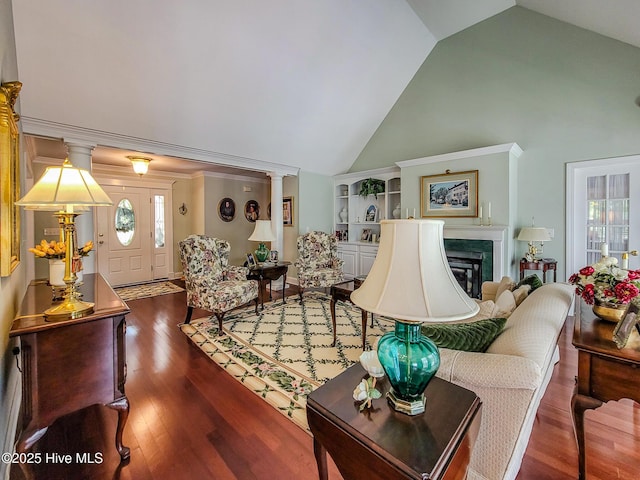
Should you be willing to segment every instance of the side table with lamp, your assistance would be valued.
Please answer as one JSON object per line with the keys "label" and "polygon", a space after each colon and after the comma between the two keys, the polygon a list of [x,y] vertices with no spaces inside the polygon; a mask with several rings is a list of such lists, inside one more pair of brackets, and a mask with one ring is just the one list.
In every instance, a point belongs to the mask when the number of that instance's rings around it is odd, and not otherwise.
{"label": "side table with lamp", "polygon": [[[99,274],[87,274],[82,285],[77,284],[77,276],[73,266],[80,256],[77,246],[75,220],[79,209],[111,205],[111,200],[87,170],[75,168],[67,158],[61,167],[49,167],[26,195],[15,204],[29,208],[58,210],[56,214],[64,228],[65,254],[64,294],[61,301],[52,303],[52,288],[44,282],[33,281],[28,288],[17,316],[13,322],[8,336],[20,338],[20,348],[22,379],[22,429],[15,451],[22,453],[28,451],[46,432],[55,419],[94,404],[103,404],[118,411],[118,425],[116,433],[116,447],[123,461],[130,457],[130,449],[122,444],[122,436],[129,412],[129,402],[124,390],[126,375],[125,339],[127,306]],[[21,463],[25,477],[31,478],[29,464]]]}
{"label": "side table with lamp", "polygon": [[557,261],[552,258],[539,258],[539,254],[543,253],[543,242],[551,240],[548,230],[543,227],[535,227],[532,221],[532,227],[522,227],[517,238],[520,241],[528,241],[528,250],[520,262],[520,279],[523,279],[527,270],[542,270],[542,282],[546,282],[548,270],[553,272],[553,282],[556,282],[557,278],[556,269],[557,271]]}
{"label": "side table with lamp", "polygon": [[433,379],[440,363],[438,347],[420,332],[423,322],[444,322],[465,319],[477,313],[478,305],[461,288],[449,268],[443,242],[443,220],[385,220],[381,222],[381,241],[376,259],[362,286],[351,293],[351,301],[361,309],[395,319],[395,330],[384,335],[378,343],[378,356],[387,377],[379,382],[389,404],[377,403],[365,413],[351,399],[351,390],[366,373],[358,366],[352,367],[311,394],[307,406],[309,425],[314,437],[314,449],[321,479],[327,479],[326,454],[327,449],[344,478],[464,478],[471,451],[479,427],[481,402],[474,393],[440,379]]}

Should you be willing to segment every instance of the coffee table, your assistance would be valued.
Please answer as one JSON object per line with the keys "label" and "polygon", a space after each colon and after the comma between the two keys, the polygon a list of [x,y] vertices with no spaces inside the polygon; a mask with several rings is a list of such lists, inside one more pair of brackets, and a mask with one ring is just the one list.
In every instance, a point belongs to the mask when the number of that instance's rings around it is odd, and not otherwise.
{"label": "coffee table", "polygon": [[327,460],[326,455],[328,451],[345,480],[365,478],[369,480],[407,479],[460,480],[465,478],[473,447],[479,431],[481,414],[481,401],[475,393],[436,377],[428,384],[425,393],[427,399],[425,413],[414,416],[408,416],[398,412],[388,405],[384,395],[390,387],[386,376],[379,380],[377,387],[384,397],[373,401],[373,408],[360,412],[358,403],[353,400],[352,393],[358,382],[368,374],[359,364],[355,364],[310,394],[307,401],[307,416],[310,429],[314,437],[314,449],[320,480],[328,480]]}
{"label": "coffee table", "polygon": [[[250,268],[247,278],[251,280],[257,280],[259,283],[259,297],[262,311],[264,308],[264,300],[266,296],[266,285],[271,283],[272,280],[276,280],[282,276],[283,278],[283,286],[282,295],[283,303],[286,303],[285,291],[286,283],[286,275],[288,271],[288,266],[292,263],[287,261],[282,261],[277,263],[262,263]],[[269,296],[270,301],[272,298],[270,289]]]}
{"label": "coffee table", "polygon": [[[336,317],[335,306],[337,301],[350,301],[350,296],[355,289],[359,288],[363,281],[361,278],[356,278],[338,283],[331,286],[330,291],[331,296],[330,305],[330,309],[332,318],[333,334],[333,340],[332,347],[334,347],[336,343]],[[366,339],[367,317],[367,311],[361,309],[362,323],[362,348],[365,349]]]}

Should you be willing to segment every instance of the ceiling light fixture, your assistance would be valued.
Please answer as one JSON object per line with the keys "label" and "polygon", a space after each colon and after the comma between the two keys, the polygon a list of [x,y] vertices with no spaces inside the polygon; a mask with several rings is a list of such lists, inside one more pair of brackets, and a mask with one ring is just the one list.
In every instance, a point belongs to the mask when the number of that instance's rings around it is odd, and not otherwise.
{"label": "ceiling light fixture", "polygon": [[140,176],[141,176],[147,173],[149,164],[151,162],[151,158],[139,156],[126,156],[131,161],[134,172]]}

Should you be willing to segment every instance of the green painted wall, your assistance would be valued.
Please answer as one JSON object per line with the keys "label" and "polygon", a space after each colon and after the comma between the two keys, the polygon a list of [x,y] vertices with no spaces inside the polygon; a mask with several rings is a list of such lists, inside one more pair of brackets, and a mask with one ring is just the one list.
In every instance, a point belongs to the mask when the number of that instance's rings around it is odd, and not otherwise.
{"label": "green painted wall", "polygon": [[300,171],[298,178],[299,199],[298,204],[298,212],[297,216],[299,220],[298,227],[299,234],[303,234],[310,230],[320,230],[329,233],[333,232],[333,189],[334,181],[333,177],[302,171]]}
{"label": "green painted wall", "polygon": [[[640,49],[518,7],[514,7],[438,43],[353,165],[352,172],[392,165],[397,161],[512,142],[517,142],[524,151],[518,161],[516,225],[511,225],[516,232],[535,216],[536,224],[555,229],[555,238],[545,246],[545,255],[559,259],[559,278],[564,280],[565,180],[565,163],[640,153],[640,110],[635,102],[639,95]],[[516,245],[517,253],[524,253],[525,245]]]}

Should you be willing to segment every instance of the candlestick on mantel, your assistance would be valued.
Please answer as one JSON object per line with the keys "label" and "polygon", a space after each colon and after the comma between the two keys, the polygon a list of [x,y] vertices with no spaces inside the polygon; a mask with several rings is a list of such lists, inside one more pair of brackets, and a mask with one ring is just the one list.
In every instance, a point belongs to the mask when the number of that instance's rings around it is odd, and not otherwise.
{"label": "candlestick on mantel", "polygon": [[487,211],[487,216],[490,217],[492,216],[491,207],[491,202],[488,202]]}
{"label": "candlestick on mantel", "polygon": [[481,204],[479,207],[479,217],[482,221],[483,215],[483,208]]}
{"label": "candlestick on mantel", "polygon": [[406,217],[408,220],[409,216],[409,210],[410,209],[406,208]]}
{"label": "candlestick on mantel", "polygon": [[414,207],[413,212],[413,218],[416,218],[416,210]]}

